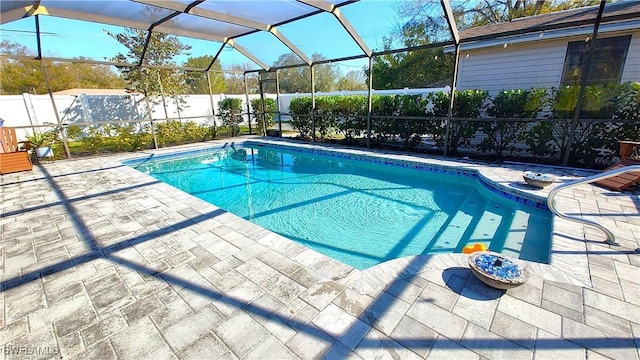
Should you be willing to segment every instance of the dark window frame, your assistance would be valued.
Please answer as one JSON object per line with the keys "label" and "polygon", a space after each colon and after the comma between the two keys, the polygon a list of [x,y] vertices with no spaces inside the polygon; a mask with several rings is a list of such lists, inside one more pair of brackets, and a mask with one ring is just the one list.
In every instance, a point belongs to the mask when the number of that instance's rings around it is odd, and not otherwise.
{"label": "dark window frame", "polygon": [[[587,85],[597,85],[620,84],[625,64],[631,41],[632,35],[624,35],[615,37],[599,38],[596,41],[592,60],[587,81]],[[586,64],[588,44],[588,41],[576,41],[568,43],[560,86],[580,85],[582,70]]]}

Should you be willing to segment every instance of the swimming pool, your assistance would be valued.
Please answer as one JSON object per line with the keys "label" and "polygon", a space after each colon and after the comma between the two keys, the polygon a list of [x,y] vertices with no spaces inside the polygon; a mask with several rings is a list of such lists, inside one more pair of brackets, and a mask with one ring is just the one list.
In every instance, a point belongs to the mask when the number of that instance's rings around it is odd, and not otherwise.
{"label": "swimming pool", "polygon": [[127,164],[160,180],[237,215],[358,269],[364,269],[392,259],[412,255],[458,252],[467,244],[483,243],[491,250],[516,258],[546,263],[549,258],[551,215],[542,204],[528,199],[509,200],[497,194],[499,190],[480,180],[475,170],[434,166],[423,163],[328,151],[247,142],[242,146],[228,146],[197,153],[174,155],[149,161],[140,159]]}

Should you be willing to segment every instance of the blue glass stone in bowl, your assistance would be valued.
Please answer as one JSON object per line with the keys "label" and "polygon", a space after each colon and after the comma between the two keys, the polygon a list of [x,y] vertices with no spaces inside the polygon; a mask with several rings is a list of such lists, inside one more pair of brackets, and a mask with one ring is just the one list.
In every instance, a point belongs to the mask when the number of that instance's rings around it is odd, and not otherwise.
{"label": "blue glass stone in bowl", "polygon": [[505,290],[516,287],[526,282],[529,277],[528,271],[524,265],[518,261],[509,259],[498,253],[488,251],[472,253],[469,257],[469,265],[471,270],[477,278],[486,284],[492,287]]}

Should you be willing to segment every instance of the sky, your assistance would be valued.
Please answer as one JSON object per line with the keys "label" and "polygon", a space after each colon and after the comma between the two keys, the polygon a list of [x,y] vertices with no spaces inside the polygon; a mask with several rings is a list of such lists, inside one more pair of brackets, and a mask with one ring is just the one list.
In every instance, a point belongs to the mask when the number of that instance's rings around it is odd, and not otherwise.
{"label": "sky", "polygon": [[[123,33],[123,27],[47,16],[40,16],[43,54],[47,56],[66,58],[72,58],[82,56],[97,60],[104,60],[112,57],[119,52],[126,53],[127,49],[104,32]],[[363,53],[333,15],[326,13],[281,26],[277,29],[309,57],[316,52],[328,58],[351,56]],[[396,9],[401,0],[360,0],[362,1],[339,8],[358,33],[372,50],[382,50],[382,37],[390,34],[398,22]],[[256,55],[267,65],[273,65],[279,56],[290,51],[274,36],[264,31],[237,40],[237,43]],[[34,51],[37,47],[35,36],[35,19],[31,17],[4,24],[0,29],[1,40],[15,41]],[[215,55],[222,44],[193,38],[179,37],[183,43],[191,45],[190,56]],[[243,64],[251,61],[234,49],[227,46],[219,56],[224,69],[229,69],[234,64]],[[337,67],[342,72],[362,69],[367,63],[367,59],[338,63]],[[185,62],[187,55],[177,59],[179,63]],[[46,6],[46,0],[41,3]]]}

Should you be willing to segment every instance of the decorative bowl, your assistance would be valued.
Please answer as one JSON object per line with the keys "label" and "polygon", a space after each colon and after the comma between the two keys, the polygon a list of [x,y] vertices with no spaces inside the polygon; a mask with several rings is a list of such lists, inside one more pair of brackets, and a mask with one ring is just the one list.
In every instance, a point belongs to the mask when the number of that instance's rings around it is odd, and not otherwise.
{"label": "decorative bowl", "polygon": [[469,265],[472,272],[478,279],[487,285],[498,289],[507,290],[521,285],[527,281],[529,277],[529,272],[525,266],[514,260],[509,259],[498,253],[487,251],[483,252],[476,252],[470,255],[468,259]]}
{"label": "decorative bowl", "polygon": [[553,176],[540,173],[528,172],[523,174],[524,180],[530,185],[535,187],[542,188],[551,184],[554,180]]}

